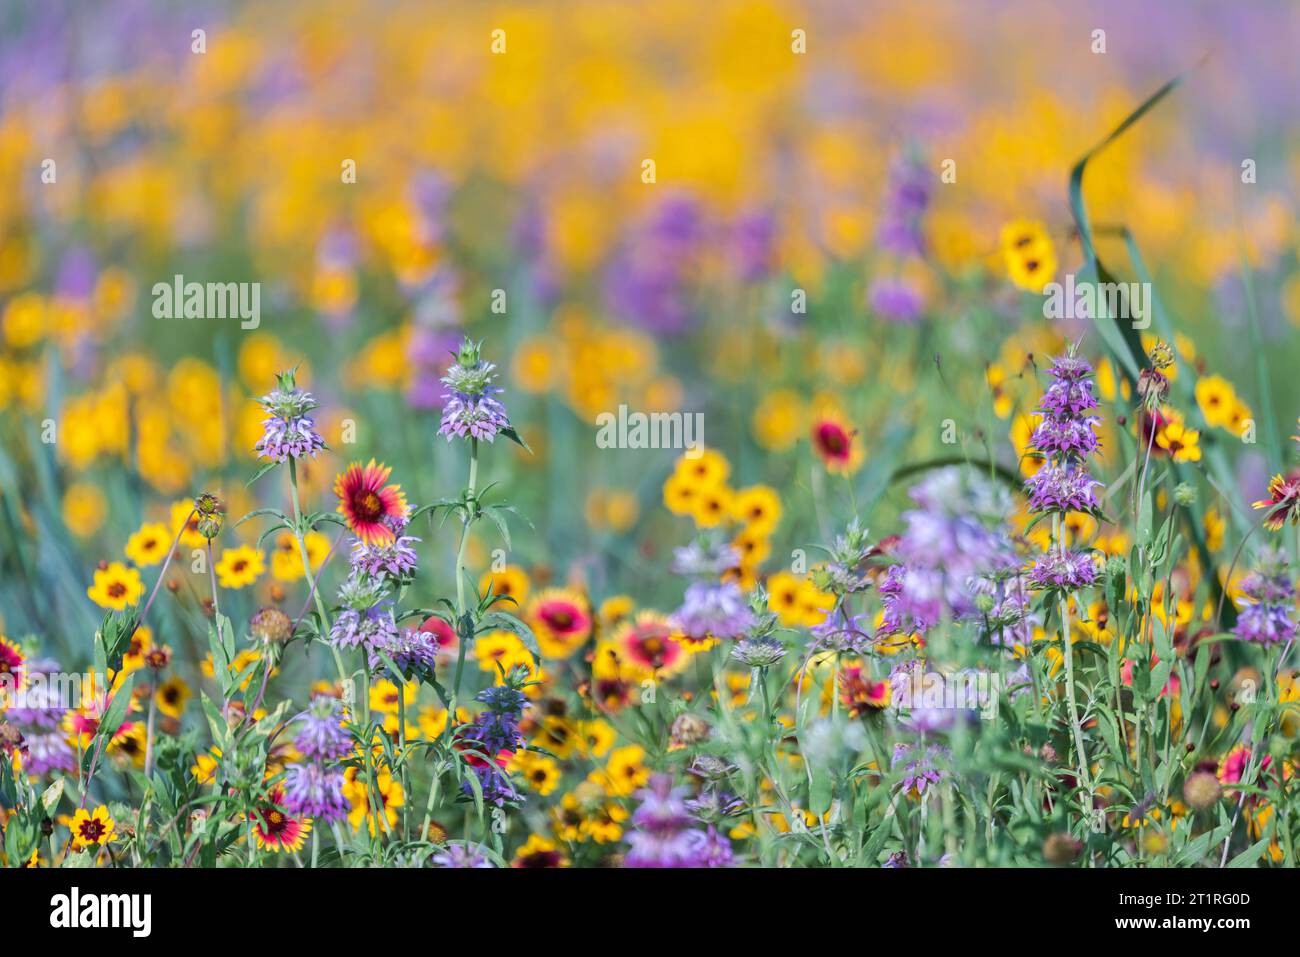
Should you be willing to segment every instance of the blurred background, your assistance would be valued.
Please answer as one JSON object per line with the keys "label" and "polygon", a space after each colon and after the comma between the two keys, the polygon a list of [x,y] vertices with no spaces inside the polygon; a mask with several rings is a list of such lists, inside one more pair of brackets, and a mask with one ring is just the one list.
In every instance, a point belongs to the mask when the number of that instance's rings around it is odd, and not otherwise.
{"label": "blurred background", "polygon": [[[766,2],[306,3],[0,3],[0,603],[4,631],[83,656],[100,612],[85,596],[97,563],[118,561],[141,523],[171,524],[177,504],[203,490],[220,490],[233,517],[263,504],[287,507],[285,488],[248,486],[263,412],[253,400],[296,363],[332,449],[307,471],[308,508],[333,510],[332,477],[350,460],[382,459],[415,504],[454,494],[464,482],[464,450],[435,437],[448,351],[468,333],[501,368],[505,403],[534,454],[500,444],[484,453],[483,474],[534,523],[516,529],[509,557],[538,583],[576,584],[597,601],[624,591],[669,608],[681,592],[665,571],[670,550],[711,521],[664,497],[676,452],[596,449],[595,416],[618,410],[703,412],[706,443],[726,457],[734,489],[766,485],[779,495],[781,518],[760,540],[745,576],[758,581],[858,511],[883,536],[906,501],[899,470],[944,454],[943,423],[954,421],[963,446],[1016,468],[1018,414],[1037,399],[1033,358],[1089,332],[1090,324],[1044,320],[1040,288],[1081,265],[1066,197],[1069,168],[1161,83],[1186,71],[1185,83],[1089,166],[1084,189],[1102,257],[1125,279],[1135,278],[1116,228],[1130,228],[1178,331],[1182,367],[1222,379],[1242,410],[1263,409],[1275,435],[1286,436],[1300,393],[1293,374],[1300,304],[1295,223],[1299,7],[1287,3]],[[154,319],[151,288],[179,273],[189,281],[261,283],[261,322]],[[843,422],[855,445],[847,476],[827,476],[810,435],[825,421]],[[1263,443],[1233,453],[1241,501],[1257,498],[1277,462]],[[451,588],[452,546],[430,532],[421,587],[429,600]],[[1026,277],[1006,243],[1028,229],[1051,255]],[[244,614],[284,590],[268,555],[269,572],[238,595]],[[471,564],[484,569],[499,540],[475,540]],[[252,525],[227,532],[225,546],[258,543]],[[1251,298],[1264,348],[1246,347]]]}

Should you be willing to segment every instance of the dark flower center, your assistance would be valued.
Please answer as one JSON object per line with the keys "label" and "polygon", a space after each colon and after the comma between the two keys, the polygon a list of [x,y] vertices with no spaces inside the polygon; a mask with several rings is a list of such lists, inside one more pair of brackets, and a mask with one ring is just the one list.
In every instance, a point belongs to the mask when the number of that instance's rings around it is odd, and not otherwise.
{"label": "dark flower center", "polygon": [[383,504],[380,498],[374,491],[361,494],[356,500],[356,510],[358,518],[366,522],[375,522],[383,515]]}

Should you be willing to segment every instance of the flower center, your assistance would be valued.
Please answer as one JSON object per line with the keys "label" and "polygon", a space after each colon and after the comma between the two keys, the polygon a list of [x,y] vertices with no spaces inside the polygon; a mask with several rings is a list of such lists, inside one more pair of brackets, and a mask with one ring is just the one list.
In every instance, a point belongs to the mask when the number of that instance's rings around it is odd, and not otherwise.
{"label": "flower center", "polygon": [[374,492],[366,492],[357,499],[357,509],[358,517],[364,521],[369,522],[377,521],[383,513],[383,504],[379,496]]}

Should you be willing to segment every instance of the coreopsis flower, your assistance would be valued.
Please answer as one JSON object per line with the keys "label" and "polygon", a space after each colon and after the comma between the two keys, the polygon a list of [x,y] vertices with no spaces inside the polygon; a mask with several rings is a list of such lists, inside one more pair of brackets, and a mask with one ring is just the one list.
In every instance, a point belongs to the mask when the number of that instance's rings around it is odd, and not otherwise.
{"label": "coreopsis flower", "polygon": [[404,527],[408,514],[408,506],[400,485],[386,484],[392,469],[371,459],[364,467],[358,462],[351,463],[346,470],[337,476],[333,490],[339,500],[337,510],[344,518],[348,528],[366,545],[386,545],[392,543],[396,537],[394,522]]}
{"label": "coreopsis flower", "polygon": [[72,850],[81,850],[96,846],[101,846],[111,843],[117,839],[114,820],[110,817],[107,807],[101,805],[92,812],[80,807],[75,814],[70,826],[72,834]]}
{"label": "coreopsis flower", "polygon": [[1045,228],[1038,222],[1019,220],[1008,224],[1001,229],[1000,242],[1007,271],[1012,282],[1020,288],[1036,293],[1041,292],[1052,279],[1057,267],[1057,259],[1053,243]]}
{"label": "coreopsis flower", "polygon": [[136,604],[144,593],[144,585],[138,571],[119,562],[112,562],[94,572],[94,584],[87,589],[87,596],[100,607],[122,612],[127,606]]}
{"label": "coreopsis flower", "polygon": [[511,428],[508,414],[503,404],[494,397],[504,390],[491,385],[495,375],[495,365],[481,358],[481,343],[475,343],[466,338],[455,356],[456,361],[441,380],[449,390],[444,396],[445,401],[439,431],[450,442],[454,437],[480,439],[491,443],[499,433]]}
{"label": "coreopsis flower", "polygon": [[291,459],[310,458],[326,447],[322,437],[314,430],[314,423],[309,413],[317,407],[311,394],[297,387],[294,378],[295,373],[291,370],[277,375],[277,387],[258,400],[269,415],[263,422],[264,433],[253,448],[259,457],[283,464]]}
{"label": "coreopsis flower", "polygon": [[555,841],[534,832],[517,852],[511,863],[511,868],[530,869],[544,869],[568,867],[570,861]]}
{"label": "coreopsis flower", "polygon": [[1294,639],[1297,631],[1296,614],[1296,589],[1279,552],[1267,551],[1261,558],[1257,568],[1243,580],[1240,587],[1244,600],[1232,632],[1243,640],[1264,644],[1284,643]]}
{"label": "coreopsis flower", "polygon": [[254,583],[265,570],[264,554],[260,550],[244,545],[231,549],[224,549],[220,560],[215,564],[214,569],[219,583],[223,588],[240,589]]}
{"label": "coreopsis flower", "polygon": [[159,710],[163,715],[174,718],[180,718],[191,695],[190,687],[178,675],[159,685],[155,693],[154,700]]}

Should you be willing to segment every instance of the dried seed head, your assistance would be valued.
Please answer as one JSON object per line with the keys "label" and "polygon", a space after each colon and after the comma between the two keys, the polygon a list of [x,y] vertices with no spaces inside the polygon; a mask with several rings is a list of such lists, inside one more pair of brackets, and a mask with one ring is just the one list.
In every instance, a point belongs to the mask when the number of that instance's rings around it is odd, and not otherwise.
{"label": "dried seed head", "polygon": [[1058,832],[1050,835],[1044,842],[1042,849],[1044,859],[1049,863],[1056,865],[1068,864],[1077,858],[1082,849],[1082,843],[1066,832]]}
{"label": "dried seed head", "polygon": [[674,720],[671,730],[671,742],[673,746],[684,747],[689,746],[708,737],[711,729],[707,722],[695,714],[684,712]]}
{"label": "dried seed head", "polygon": [[1189,806],[1198,811],[1203,811],[1215,805],[1221,799],[1223,792],[1222,787],[1215,774],[1205,771],[1197,771],[1187,777],[1183,787],[1183,796]]}
{"label": "dried seed head", "polygon": [[250,636],[258,641],[269,644],[287,641],[292,635],[292,623],[287,614],[277,607],[264,607],[255,612],[249,621]]}

